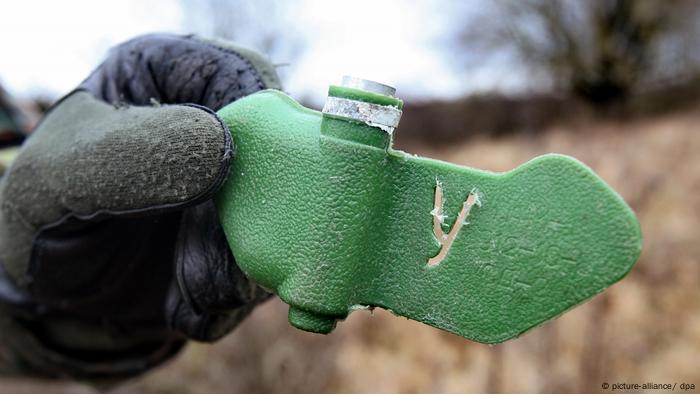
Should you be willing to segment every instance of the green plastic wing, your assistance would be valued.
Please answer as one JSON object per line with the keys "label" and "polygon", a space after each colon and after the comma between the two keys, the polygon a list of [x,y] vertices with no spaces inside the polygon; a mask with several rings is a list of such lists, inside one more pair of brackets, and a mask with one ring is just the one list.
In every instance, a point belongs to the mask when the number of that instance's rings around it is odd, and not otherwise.
{"label": "green plastic wing", "polygon": [[390,149],[390,135],[366,124],[333,118],[303,107],[279,91],[264,91],[237,101],[218,112],[232,132],[236,149],[229,178],[217,198],[220,218],[238,265],[252,280],[273,291],[290,306],[290,323],[304,330],[327,333],[352,310],[376,306],[479,342],[494,343],[510,339],[560,314],[600,292],[623,277],[637,260],[642,245],[638,220],[623,200],[583,163],[563,155],[541,156],[507,173],[492,173],[414,156]]}

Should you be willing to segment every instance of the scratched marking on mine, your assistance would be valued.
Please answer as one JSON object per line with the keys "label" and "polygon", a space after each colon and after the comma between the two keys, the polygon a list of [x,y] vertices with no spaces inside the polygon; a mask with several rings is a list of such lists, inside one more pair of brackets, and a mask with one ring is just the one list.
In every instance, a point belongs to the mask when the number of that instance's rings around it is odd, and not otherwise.
{"label": "scratched marking on mine", "polygon": [[427,262],[428,266],[436,266],[445,259],[451,247],[459,232],[465,223],[470,211],[474,205],[481,206],[480,200],[475,192],[470,192],[463,204],[455,222],[449,232],[445,233],[442,228],[444,221],[447,217],[444,213],[443,206],[443,193],[442,184],[438,181],[435,188],[434,208],[431,212],[433,219],[433,229],[434,235],[440,245],[440,249],[437,255],[430,258]]}

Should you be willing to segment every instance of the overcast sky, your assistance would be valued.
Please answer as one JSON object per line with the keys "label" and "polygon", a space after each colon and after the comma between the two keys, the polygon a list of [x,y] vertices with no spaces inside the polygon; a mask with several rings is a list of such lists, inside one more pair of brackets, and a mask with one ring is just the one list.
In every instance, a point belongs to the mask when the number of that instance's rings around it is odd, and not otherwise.
{"label": "overcast sky", "polygon": [[[296,98],[305,97],[317,103],[324,98],[328,84],[338,82],[342,75],[348,74],[397,86],[399,96],[418,99],[439,98],[452,98],[471,91],[514,86],[518,84],[512,73],[505,74],[493,68],[477,70],[469,73],[458,72],[449,61],[450,53],[444,49],[450,26],[443,10],[432,9],[432,3],[425,1],[407,2],[399,0],[361,0],[347,1],[301,0],[302,7],[298,10],[299,26],[306,42],[305,51],[284,74],[286,91]],[[183,10],[182,0],[162,0],[142,1],[134,0],[100,1],[89,0],[47,1],[23,0],[3,5],[0,27],[0,80],[7,89],[19,96],[42,94],[58,97],[74,87],[101,61],[109,47],[140,34],[157,31],[188,33],[197,25],[188,22],[191,10]],[[282,63],[286,59],[271,59]]]}

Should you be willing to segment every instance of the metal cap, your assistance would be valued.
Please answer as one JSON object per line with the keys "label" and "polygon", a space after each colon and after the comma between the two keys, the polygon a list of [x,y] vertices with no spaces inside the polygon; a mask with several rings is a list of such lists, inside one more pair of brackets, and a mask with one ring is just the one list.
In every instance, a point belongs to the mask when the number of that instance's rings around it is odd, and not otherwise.
{"label": "metal cap", "polygon": [[343,76],[341,83],[341,86],[346,87],[367,91],[388,96],[395,97],[396,89],[390,86],[373,81],[350,76]]}

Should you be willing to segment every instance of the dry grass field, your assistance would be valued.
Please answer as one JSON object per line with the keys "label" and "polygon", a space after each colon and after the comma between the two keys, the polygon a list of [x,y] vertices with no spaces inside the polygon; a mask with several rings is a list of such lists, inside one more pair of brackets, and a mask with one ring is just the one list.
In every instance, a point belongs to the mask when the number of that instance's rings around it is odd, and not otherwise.
{"label": "dry grass field", "polygon": [[[556,127],[535,135],[516,135],[495,139],[474,139],[439,150],[418,146],[400,146],[405,150],[466,165],[497,171],[505,171],[542,153],[558,152],[575,156],[590,166],[621,194],[640,217],[644,239],[643,255],[628,277],[585,304],[515,340],[494,347],[474,343],[380,310],[355,312],[328,337],[298,331],[286,323],[286,307],[276,299],[259,308],[241,327],[215,346],[193,344],[177,359],[150,374],[114,389],[113,394],[142,393],[583,393],[600,392],[603,382],[662,383],[700,383],[700,110],[653,118],[627,121],[592,121]],[[95,393],[93,389],[76,384],[30,383],[13,380],[1,380],[0,393]]]}

